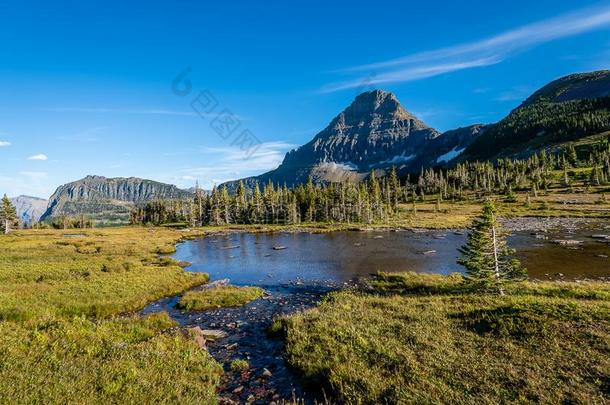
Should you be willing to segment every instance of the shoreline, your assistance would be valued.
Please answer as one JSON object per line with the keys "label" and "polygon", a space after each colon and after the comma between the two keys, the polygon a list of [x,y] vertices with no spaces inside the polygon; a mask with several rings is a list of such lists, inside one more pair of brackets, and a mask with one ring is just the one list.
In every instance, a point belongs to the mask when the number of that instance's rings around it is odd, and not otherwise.
{"label": "shoreline", "polygon": [[[264,234],[283,233],[290,234],[301,233],[320,234],[336,232],[412,232],[416,233],[442,231],[467,231],[468,226],[452,227],[417,227],[397,225],[384,225],[371,224],[359,226],[338,224],[322,224],[318,226],[312,226],[308,224],[303,226],[297,225],[249,225],[225,227],[209,227],[176,229],[182,236],[178,243],[203,237],[220,235],[249,233],[254,234]],[[498,219],[506,229],[512,232],[532,231],[562,227],[571,228],[576,224],[607,222],[610,229],[610,218],[602,217],[566,217],[532,216],[502,216]]]}

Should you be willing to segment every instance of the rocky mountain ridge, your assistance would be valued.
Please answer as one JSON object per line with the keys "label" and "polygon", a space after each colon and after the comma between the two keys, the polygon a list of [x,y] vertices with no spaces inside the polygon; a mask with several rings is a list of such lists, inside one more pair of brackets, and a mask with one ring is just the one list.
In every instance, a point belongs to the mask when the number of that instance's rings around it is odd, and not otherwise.
{"label": "rocky mountain ridge", "polygon": [[29,226],[36,222],[38,222],[45,211],[48,203],[47,199],[23,195],[21,195],[10,199],[16,209],[18,217],[24,225]]}
{"label": "rocky mountain ridge", "polygon": [[128,219],[131,206],[156,199],[163,200],[188,198],[192,197],[192,193],[172,185],[134,177],[126,178],[108,178],[101,176],[88,176],[83,179],[60,186],[51,197],[46,210],[41,218],[43,220],[63,215],[71,215],[87,214],[119,221]]}

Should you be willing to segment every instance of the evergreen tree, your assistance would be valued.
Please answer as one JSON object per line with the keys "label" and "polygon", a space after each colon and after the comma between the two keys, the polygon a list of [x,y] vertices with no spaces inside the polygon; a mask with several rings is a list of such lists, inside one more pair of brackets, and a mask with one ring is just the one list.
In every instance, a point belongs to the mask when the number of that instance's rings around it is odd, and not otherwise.
{"label": "evergreen tree", "polygon": [[527,273],[518,260],[512,257],[514,250],[509,249],[505,239],[506,235],[497,221],[495,207],[491,201],[486,201],[481,216],[476,219],[470,229],[467,244],[458,250],[462,255],[458,262],[466,268],[466,282],[480,291],[487,292],[494,292],[504,295],[504,285],[509,282],[526,279]]}
{"label": "evergreen tree", "polygon": [[578,159],[577,155],[576,150],[573,144],[569,144],[565,151],[565,156],[568,163],[573,167],[577,167],[578,163]]}
{"label": "evergreen tree", "polygon": [[264,213],[263,215],[264,207],[263,200],[262,196],[258,182],[255,182],[254,190],[252,194],[251,213],[249,221],[252,223],[261,223],[263,220]]}
{"label": "evergreen tree", "polygon": [[393,212],[397,211],[399,201],[399,197],[401,193],[400,187],[400,183],[398,178],[395,166],[392,166],[389,176],[388,183],[388,188],[390,195],[390,204]]}
{"label": "evergreen tree", "polygon": [[0,228],[5,232],[3,233],[8,234],[17,221],[17,216],[16,209],[5,193],[0,203]]}

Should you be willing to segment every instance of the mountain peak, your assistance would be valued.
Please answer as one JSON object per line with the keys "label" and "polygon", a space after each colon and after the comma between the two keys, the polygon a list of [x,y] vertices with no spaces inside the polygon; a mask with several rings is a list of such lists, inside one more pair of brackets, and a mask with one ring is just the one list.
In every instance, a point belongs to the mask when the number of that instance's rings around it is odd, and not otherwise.
{"label": "mountain peak", "polygon": [[[358,95],[349,106],[334,118],[327,127],[320,132],[308,143],[288,153],[280,166],[275,170],[254,178],[247,179],[251,186],[255,181],[294,185],[306,182],[309,177],[318,182],[352,181],[364,178],[375,168],[393,165],[402,166],[414,159],[418,152],[431,140],[438,137],[440,133],[419,120],[404,109],[394,94],[381,90],[372,90]],[[237,183],[233,182],[225,185],[232,189]]]}
{"label": "mountain peak", "polygon": [[374,114],[386,116],[394,116],[400,119],[410,119],[415,118],[405,110],[393,93],[382,90],[373,90],[362,93],[356,97],[352,103],[344,112],[344,114],[355,117],[361,117],[365,115],[370,115]]}
{"label": "mountain peak", "polygon": [[367,91],[360,94],[355,98],[354,103],[362,103],[373,104],[378,108],[384,101],[389,100],[395,104],[399,104],[397,98],[393,93],[384,90],[376,89],[375,90]]}

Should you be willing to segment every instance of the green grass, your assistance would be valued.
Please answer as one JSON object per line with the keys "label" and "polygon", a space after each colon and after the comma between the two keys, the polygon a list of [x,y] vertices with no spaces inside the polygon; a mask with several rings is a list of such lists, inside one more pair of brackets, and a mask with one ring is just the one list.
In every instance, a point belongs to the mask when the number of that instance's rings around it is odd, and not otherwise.
{"label": "green grass", "polygon": [[174,260],[159,255],[175,252],[175,243],[181,239],[182,233],[170,229],[120,228],[81,231],[85,236],[65,237],[66,231],[41,230],[16,232],[0,238],[0,403],[23,403],[215,403],[222,368],[186,334],[176,332],[176,325],[165,313],[143,317],[126,315],[159,298],[176,294],[207,281],[207,275],[187,273]]}
{"label": "green grass", "polygon": [[168,258],[160,258],[158,254],[166,254],[175,251],[174,245],[180,239],[180,233],[170,230],[135,228],[116,228],[100,230],[87,230],[84,237],[65,237],[63,231],[23,231],[2,237],[0,245],[0,320],[23,320],[44,315],[70,316],[79,315],[103,317],[140,309],[149,302],[167,296],[177,294],[186,289],[205,283],[208,275],[184,272],[178,263]]}
{"label": "green grass", "polygon": [[247,371],[250,367],[249,363],[247,360],[243,359],[236,359],[231,362],[231,363],[230,367],[232,371],[238,372],[242,372]]}
{"label": "green grass", "polygon": [[254,287],[217,286],[219,287],[210,288],[198,291],[189,291],[184,294],[177,305],[178,308],[184,309],[190,311],[203,311],[209,309],[240,306],[262,297],[264,291],[260,288]]}
{"label": "green grass", "polygon": [[464,291],[459,274],[450,277],[407,274],[402,275],[382,274],[372,281],[369,289],[332,293],[318,308],[282,320],[273,327],[285,334],[288,361],[312,387],[323,387],[338,403],[361,404],[432,403],[602,403],[610,401],[610,286],[602,283],[527,283],[514,287],[506,297],[470,294]]}
{"label": "green grass", "polygon": [[131,318],[94,322],[85,318],[41,320],[26,323],[0,322],[0,358],[0,390],[3,403],[72,403],[76,404],[115,403],[215,403],[217,387],[223,371],[205,350],[178,334],[162,333],[167,329],[176,325],[166,314],[157,314],[142,318]]}

